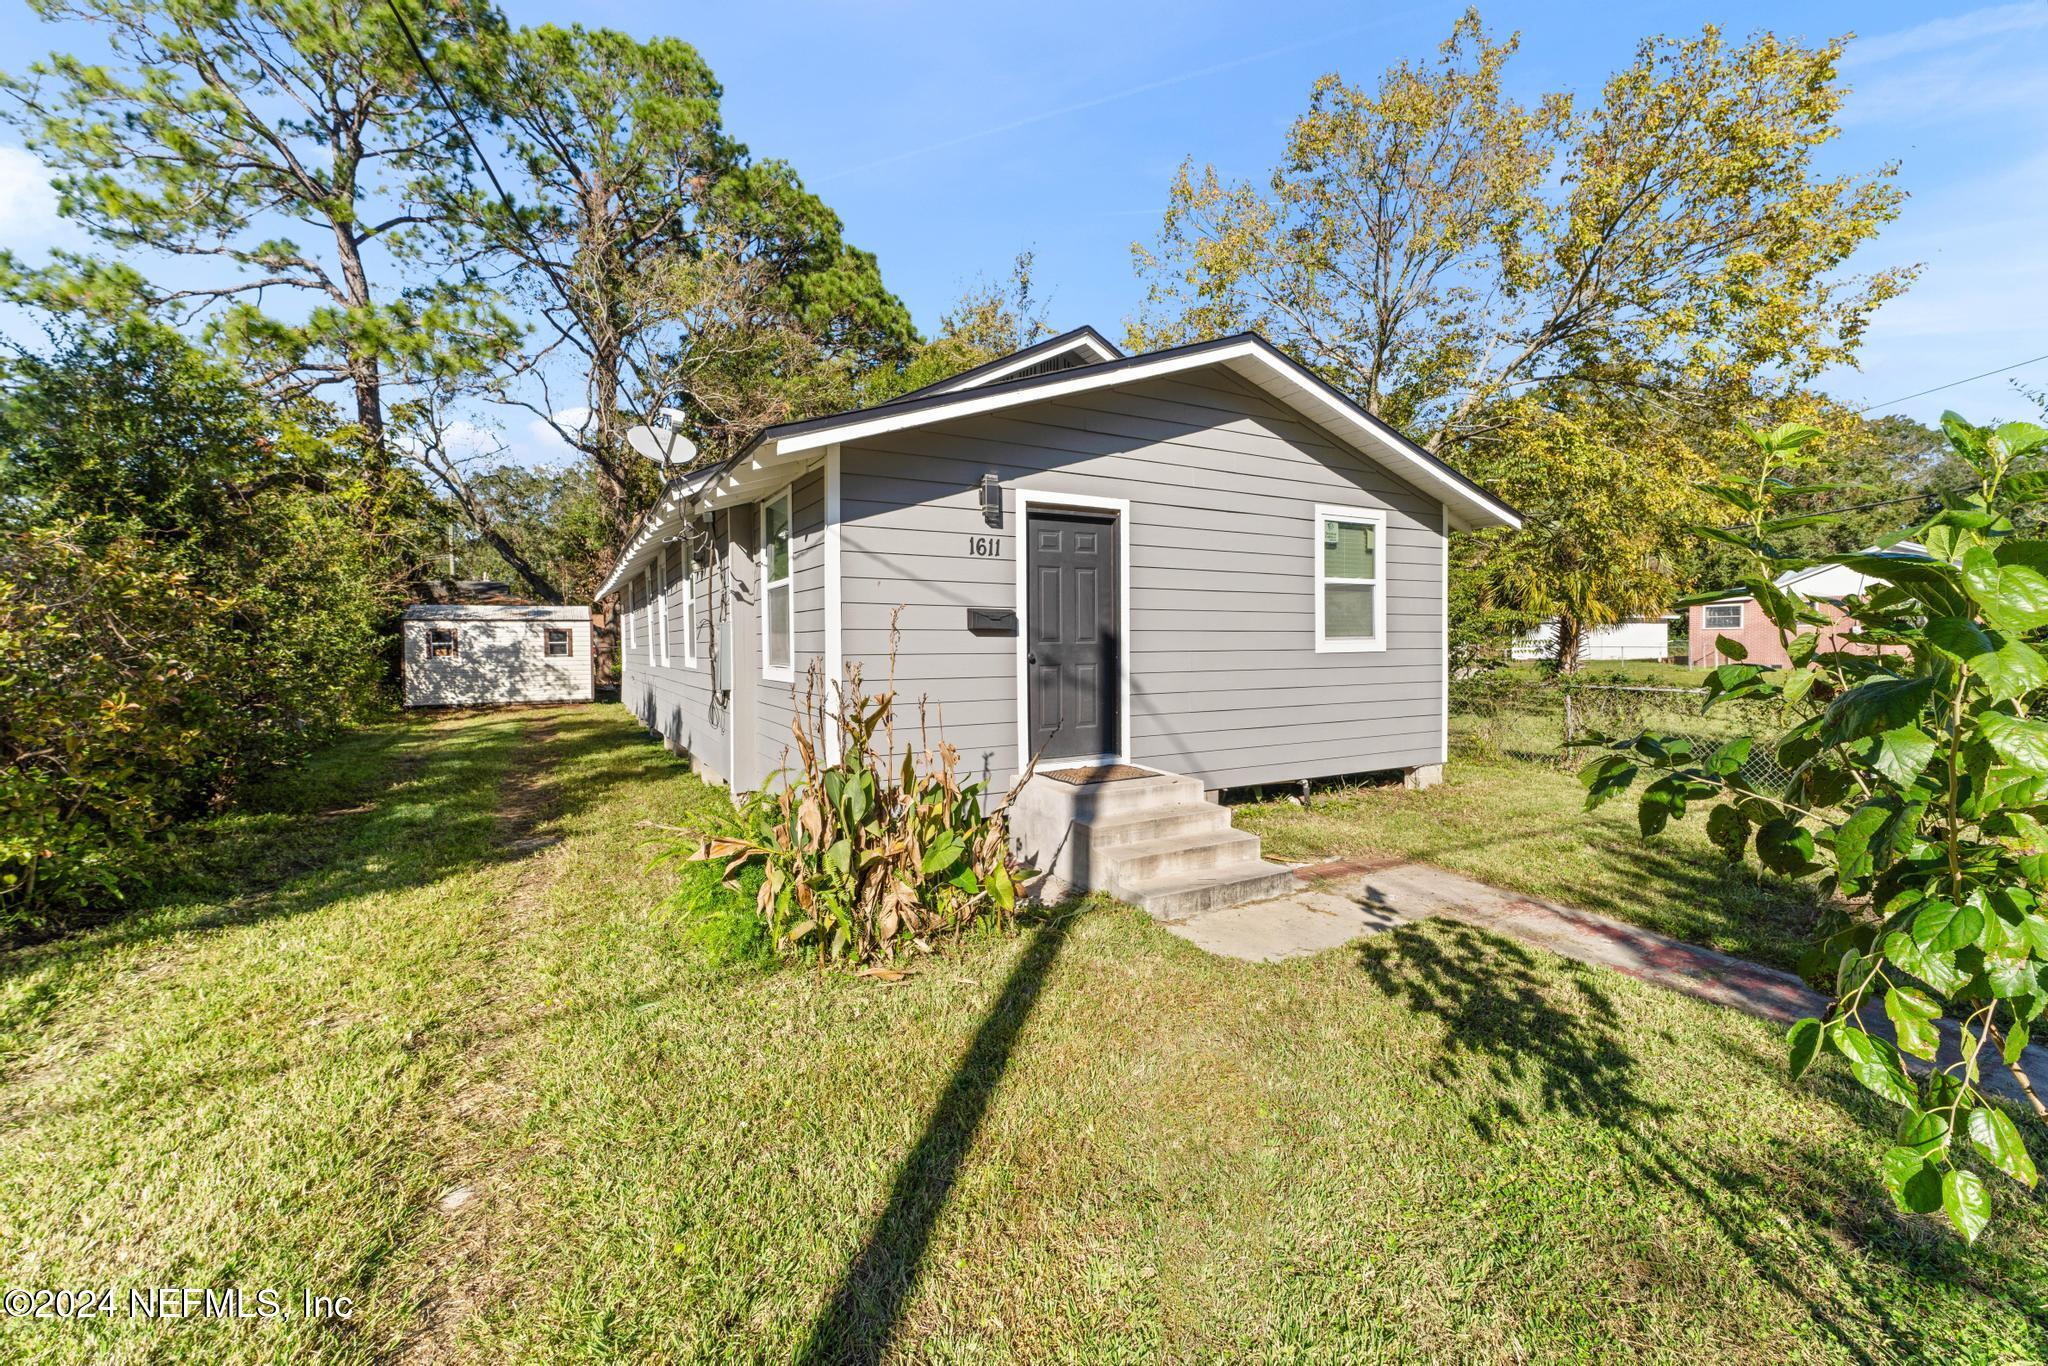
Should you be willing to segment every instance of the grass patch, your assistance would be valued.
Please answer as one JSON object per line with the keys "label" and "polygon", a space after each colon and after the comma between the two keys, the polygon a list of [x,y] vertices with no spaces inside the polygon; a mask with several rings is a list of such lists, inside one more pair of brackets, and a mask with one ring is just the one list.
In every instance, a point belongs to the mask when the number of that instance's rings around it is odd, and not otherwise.
{"label": "grass patch", "polygon": [[[1013,937],[971,935],[897,984],[817,971],[714,972],[691,946],[691,917],[660,910],[678,875],[642,873],[655,821],[686,824],[719,800],[610,707],[411,723],[365,737],[332,761],[358,773],[347,816],[288,810],[248,836],[283,871],[262,890],[183,891],[127,926],[5,959],[9,1040],[0,1087],[0,1212],[15,1284],[271,1285],[353,1295],[361,1308],[347,1324],[0,1322],[0,1349],[16,1360],[749,1359],[1285,1358],[2036,1359],[2048,1354],[2048,1215],[2002,1182],[1997,1223],[1976,1249],[1890,1210],[1875,1176],[1890,1117],[1831,1064],[1789,1087],[1774,1031],[1753,1021],[1451,924],[1416,925],[1308,960],[1261,967],[1210,958],[1121,906],[1040,919]],[[452,1186],[473,1194],[454,1215],[438,1207]]]}
{"label": "grass patch", "polygon": [[[1659,661],[1582,661],[1578,669],[1563,680],[1588,685],[1702,687],[1709,670]],[[1528,682],[1556,680],[1559,676],[1554,669],[1543,664],[1524,662],[1506,666],[1501,672]]]}
{"label": "grass patch", "polygon": [[1343,789],[1314,795],[1310,806],[1274,801],[1237,807],[1237,824],[1262,836],[1268,856],[1286,861],[1391,857],[1429,862],[1507,888],[1571,904],[1735,955],[1793,970],[1820,908],[1810,889],[1763,873],[1752,864],[1733,867],[1708,844],[1702,818],[1672,824],[1654,841],[1639,836],[1633,800],[1614,801],[1589,814],[1583,810],[1585,791],[1571,773],[1519,760],[1452,759],[1443,785],[1419,794],[1393,784]]}

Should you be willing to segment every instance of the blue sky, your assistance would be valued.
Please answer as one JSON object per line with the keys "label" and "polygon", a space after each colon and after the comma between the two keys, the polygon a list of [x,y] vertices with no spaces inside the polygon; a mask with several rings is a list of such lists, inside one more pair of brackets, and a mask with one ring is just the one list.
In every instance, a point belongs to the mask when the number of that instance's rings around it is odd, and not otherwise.
{"label": "blue sky", "polygon": [[[1395,59],[1431,55],[1460,5],[1161,3],[981,6],[888,0],[660,7],[593,0],[570,6],[518,0],[507,7],[517,22],[571,19],[646,34],[665,30],[695,43],[724,83],[726,125],[758,154],[788,159],[844,218],[849,238],[879,255],[885,277],[926,329],[976,280],[1000,278],[1018,249],[1032,248],[1055,325],[1092,323],[1114,337],[1140,300],[1129,245],[1155,232],[1168,179],[1184,156],[1215,163],[1226,176],[1263,176],[1316,76],[1332,69],[1363,83]],[[1827,167],[1861,169],[1896,160],[1910,199],[1900,219],[1865,251],[1868,265],[1924,262],[1920,282],[1876,317],[1857,370],[1829,377],[1836,394],[1929,420],[1950,405],[1976,419],[2031,415],[2010,378],[2048,387],[2048,361],[1919,399],[1893,399],[2048,352],[2048,69],[2029,57],[2048,41],[2048,0],[1994,6],[1678,3],[1625,6],[1489,5],[1483,13],[1495,31],[1520,30],[1523,46],[1510,80],[1521,96],[1568,88],[1589,97],[1646,33],[1689,33],[1712,21],[1737,36],[1763,27],[1812,39],[1853,31],[1844,135],[1824,152]],[[63,235],[35,166],[0,128],[0,242],[34,251]],[[59,40],[18,0],[0,11],[0,49],[12,69]]]}

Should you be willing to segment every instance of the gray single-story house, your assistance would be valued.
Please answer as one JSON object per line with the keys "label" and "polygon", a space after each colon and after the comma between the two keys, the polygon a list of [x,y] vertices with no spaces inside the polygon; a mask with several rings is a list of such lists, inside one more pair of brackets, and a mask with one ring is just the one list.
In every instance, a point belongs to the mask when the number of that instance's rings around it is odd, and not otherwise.
{"label": "gray single-story house", "polygon": [[[1091,809],[1198,803],[1206,791],[1392,769],[1431,781],[1446,757],[1447,537],[1453,529],[1519,526],[1515,512],[1252,333],[1130,357],[1084,327],[883,405],[767,429],[735,458],[673,479],[596,597],[620,597],[623,702],[674,749],[739,792],[765,785],[792,760],[791,723],[812,680],[838,679],[857,662],[872,690],[894,674],[900,733],[914,729],[919,699],[968,772],[1003,793],[1035,755],[1038,771],[1119,765],[1151,775],[1088,796]],[[1100,858],[1065,879],[1079,886],[1105,885]],[[1042,870],[1061,863],[1039,848]]]}

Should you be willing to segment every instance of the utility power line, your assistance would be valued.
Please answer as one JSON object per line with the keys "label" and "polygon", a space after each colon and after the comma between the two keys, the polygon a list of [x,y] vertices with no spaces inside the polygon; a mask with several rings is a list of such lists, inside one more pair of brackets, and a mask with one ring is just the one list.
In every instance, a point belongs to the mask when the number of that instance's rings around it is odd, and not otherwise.
{"label": "utility power line", "polygon": [[1952,381],[1897,398],[1881,401],[1856,410],[1854,415],[1860,415],[1881,407],[1904,402],[1965,384],[2025,367],[2048,359],[2048,353],[1965,378]]}

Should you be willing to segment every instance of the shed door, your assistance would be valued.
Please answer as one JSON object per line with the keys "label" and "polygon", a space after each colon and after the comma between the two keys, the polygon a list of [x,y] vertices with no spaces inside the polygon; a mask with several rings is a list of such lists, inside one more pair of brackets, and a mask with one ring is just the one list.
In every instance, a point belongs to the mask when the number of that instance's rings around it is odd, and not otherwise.
{"label": "shed door", "polygon": [[1119,743],[1120,653],[1117,629],[1118,578],[1116,521],[1113,514],[1033,509],[1028,517],[1026,672],[1031,746],[1042,761],[1116,755]]}

